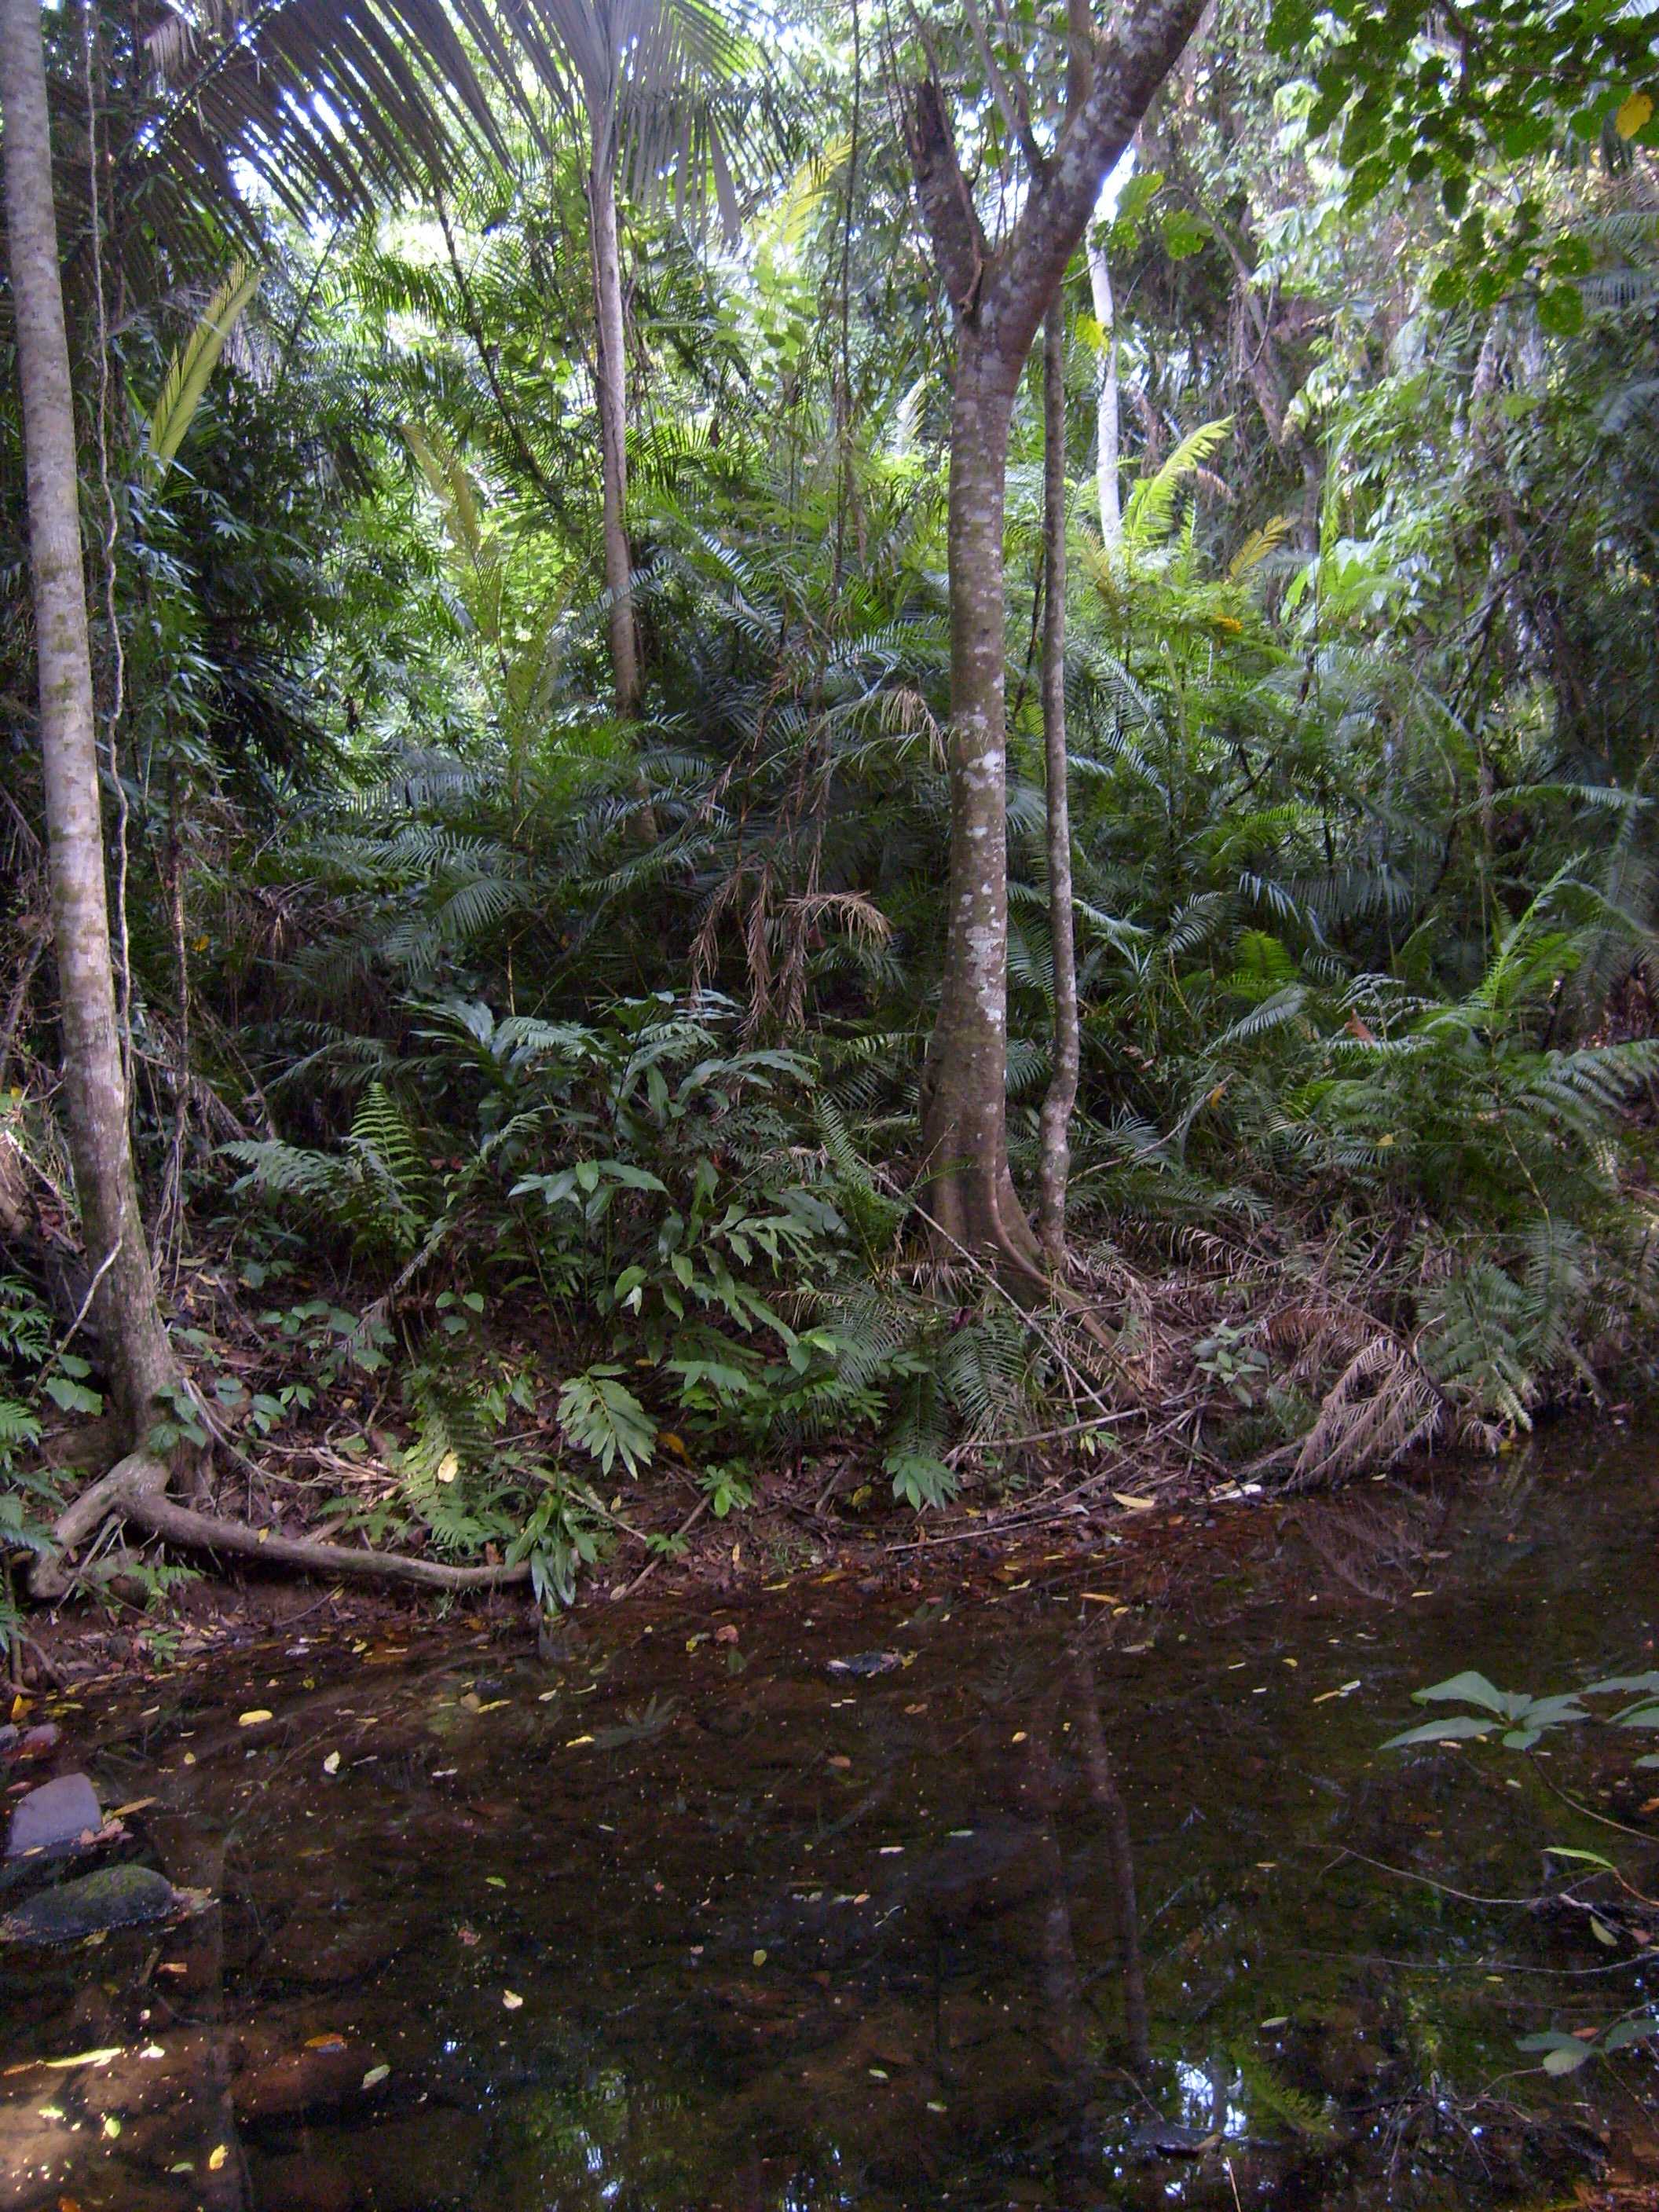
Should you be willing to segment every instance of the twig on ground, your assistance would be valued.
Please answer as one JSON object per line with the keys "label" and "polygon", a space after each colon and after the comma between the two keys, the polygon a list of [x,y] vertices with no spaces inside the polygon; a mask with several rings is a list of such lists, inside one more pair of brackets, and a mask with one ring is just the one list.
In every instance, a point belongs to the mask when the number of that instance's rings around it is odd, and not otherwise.
{"label": "twig on ground", "polygon": [[[619,1602],[633,1595],[662,1562],[668,1553],[665,1551],[657,1553],[632,1581],[613,1595],[613,1602]],[[700,1498],[691,1512],[675,1532],[671,1542],[684,1540],[708,1508],[709,1499],[704,1497]]]}

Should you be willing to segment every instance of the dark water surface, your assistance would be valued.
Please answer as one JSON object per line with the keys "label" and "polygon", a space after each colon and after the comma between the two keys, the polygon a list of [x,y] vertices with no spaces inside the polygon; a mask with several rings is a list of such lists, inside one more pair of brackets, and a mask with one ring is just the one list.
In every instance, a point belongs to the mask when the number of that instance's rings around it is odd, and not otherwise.
{"label": "dark water surface", "polygon": [[[1549,1691],[1654,1665],[1659,1481],[1652,1445],[1560,1431],[1505,1466],[1427,1493],[1379,1485],[1332,1504],[1237,1504],[1078,1562],[1036,1530],[1001,1590],[966,1590],[951,1546],[905,1554],[913,1588],[874,1596],[811,1570],[736,1610],[577,1620],[550,1651],[449,1642],[441,1656],[282,1645],[171,1680],[116,1712],[65,1716],[106,1805],[155,1801],[128,1816],[140,1859],[221,1900],[186,1924],[0,1956],[0,2206],[162,2212],[203,2205],[289,2212],[1006,2207],[1364,2208],[1565,2204],[1602,2167],[1634,2191],[1654,2154],[1656,2057],[1644,2047],[1553,2081],[1515,2046],[1522,2034],[1600,2024],[1659,1994],[1629,1899],[1601,1942],[1582,1911],[1514,1905],[1549,1887],[1546,1843],[1605,1850],[1652,1897],[1659,1850],[1586,1821],[1555,1787],[1644,1828],[1659,1775],[1631,1772],[1653,1740],[1581,1731],[1536,1760],[1480,1747],[1382,1754],[1381,1740],[1417,1717],[1410,1691],[1472,1665],[1506,1687]],[[889,1672],[842,1675],[827,1662],[875,1651],[896,1655]]]}

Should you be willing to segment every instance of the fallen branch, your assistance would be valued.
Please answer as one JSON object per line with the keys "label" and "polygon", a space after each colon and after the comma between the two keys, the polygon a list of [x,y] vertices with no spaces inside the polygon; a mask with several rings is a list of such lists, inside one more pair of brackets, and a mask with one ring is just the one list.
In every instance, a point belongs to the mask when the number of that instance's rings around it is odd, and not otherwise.
{"label": "fallen branch", "polygon": [[[167,1494],[172,1473],[165,1461],[139,1451],[124,1459],[67,1507],[53,1529],[58,1554],[75,1552],[111,1514],[177,1547],[251,1559],[305,1573],[448,1591],[501,1588],[529,1581],[530,1564],[468,1567],[349,1547],[316,1540],[291,1538],[180,1505]],[[54,1558],[38,1560],[30,1576],[30,1595],[49,1601],[67,1595],[75,1575]]]}

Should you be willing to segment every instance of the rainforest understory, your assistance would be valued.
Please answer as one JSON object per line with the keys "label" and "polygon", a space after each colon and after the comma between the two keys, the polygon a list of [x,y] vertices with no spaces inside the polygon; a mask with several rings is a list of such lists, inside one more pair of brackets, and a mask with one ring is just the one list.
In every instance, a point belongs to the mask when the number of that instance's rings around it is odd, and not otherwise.
{"label": "rainforest understory", "polygon": [[168,1644],[193,1578],[218,1568],[547,1611],[698,1573],[765,1577],[1130,1526],[1142,1512],[1318,1491],[1437,1451],[1504,1451],[1552,1407],[1608,1402],[1654,1380],[1657,1311],[1655,700],[1659,697],[1659,137],[1640,28],[1516,7],[1503,71],[1446,89],[1444,26],[1361,4],[1002,14],[803,4],[779,27],[695,0],[284,11],[238,31],[234,9],[5,6],[6,294],[0,306],[0,1641],[18,1675],[50,1664],[45,1611],[82,1607]]}

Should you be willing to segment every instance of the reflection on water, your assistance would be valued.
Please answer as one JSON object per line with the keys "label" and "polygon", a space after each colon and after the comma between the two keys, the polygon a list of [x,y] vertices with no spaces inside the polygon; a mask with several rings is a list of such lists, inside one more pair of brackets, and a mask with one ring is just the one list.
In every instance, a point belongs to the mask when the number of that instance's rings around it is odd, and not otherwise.
{"label": "reflection on water", "polygon": [[[397,1651],[262,1653],[235,1682],[186,1675],[92,1729],[88,1762],[107,1802],[155,1800],[129,1820],[145,1862],[222,1900],[200,1919],[0,1962],[0,2211],[71,2203],[88,2212],[439,2212],[439,2208],[827,2212],[830,2207],[1459,2207],[1565,2201],[1600,2159],[1642,2156],[1656,2065],[1639,2050],[1559,2084],[1522,2069],[1519,2035],[1600,2021],[1654,1993],[1642,1954],[1597,1948],[1581,1915],[1470,1900],[1533,1896],[1544,1843],[1606,1844],[1553,1793],[1617,1785],[1619,1817],[1643,1824],[1620,1764],[1569,1744],[1546,1763],[1449,1750],[1377,1755],[1417,1686],[1475,1663],[1500,1682],[1542,1690],[1652,1660],[1656,1483],[1634,1449],[1578,1470],[1559,1437],[1549,1478],[1487,1479],[1457,1498],[1458,1534],[1434,1501],[1379,1489],[1354,1502],[1237,1511],[1166,1547],[1161,1595],[1110,1549],[1084,1566],[1028,1552],[1000,1597],[961,1593],[945,1547],[896,1600],[803,1579],[737,1612],[574,1626],[553,1658],[473,1644],[418,1668]],[[1628,1836],[1618,1846],[1652,1894],[1651,1855]]]}

